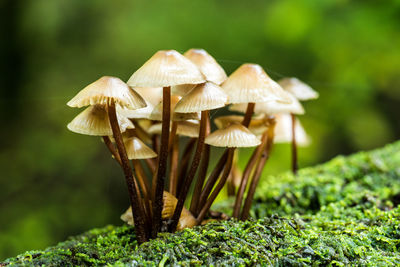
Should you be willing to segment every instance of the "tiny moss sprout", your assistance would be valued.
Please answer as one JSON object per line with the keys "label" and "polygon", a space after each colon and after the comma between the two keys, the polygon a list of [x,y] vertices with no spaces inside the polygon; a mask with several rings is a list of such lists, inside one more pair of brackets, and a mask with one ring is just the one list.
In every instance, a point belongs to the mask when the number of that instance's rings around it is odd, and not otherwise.
{"label": "tiny moss sprout", "polygon": [[[243,220],[248,219],[255,192],[265,165],[271,153],[274,140],[293,143],[293,172],[297,172],[297,161],[296,138],[299,130],[294,115],[305,113],[299,101],[315,98],[319,95],[306,85],[294,78],[281,80],[279,84],[271,79],[259,64],[243,64],[228,77],[223,69],[212,56],[202,49],[191,49],[182,55],[174,50],[158,51],[134,73],[126,83],[115,77],[104,76],[81,90],[67,105],[74,107],[88,107],[68,124],[68,129],[77,133],[102,137],[104,143],[114,159],[123,171],[131,205],[121,219],[135,226],[135,239],[140,244],[157,237],[160,232],[171,232],[202,224],[212,218],[230,218],[225,214],[209,211],[224,186],[228,183],[230,194],[237,195],[231,216]],[[243,147],[256,147],[242,175],[236,165],[238,155],[235,151]],[[220,109],[231,104],[230,109],[245,115],[233,115],[216,118],[215,123],[219,129],[212,132],[210,111]],[[225,149],[213,169],[209,168],[211,147],[221,147]],[[291,114],[292,118],[291,129],[282,118]],[[190,207],[183,206],[191,195]],[[193,187],[193,195],[188,193]]]}

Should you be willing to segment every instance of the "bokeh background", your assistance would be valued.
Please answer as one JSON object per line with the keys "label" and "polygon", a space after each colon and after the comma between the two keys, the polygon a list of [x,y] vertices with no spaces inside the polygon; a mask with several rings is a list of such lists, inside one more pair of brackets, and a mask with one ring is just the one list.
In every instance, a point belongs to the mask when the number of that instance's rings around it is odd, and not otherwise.
{"label": "bokeh background", "polygon": [[[0,45],[0,88],[1,132],[0,141],[0,260],[31,249],[42,249],[88,229],[109,224],[121,224],[119,217],[128,204],[122,173],[98,138],[75,134],[68,131],[65,126],[79,111],[66,106],[66,102],[82,88],[103,75],[113,75],[125,80],[156,51],[162,49],[175,49],[181,52],[193,47],[205,49],[216,58],[229,74],[244,62],[260,63],[273,79],[278,79],[285,76],[295,76],[308,83],[320,93],[320,100],[303,103],[308,113],[300,118],[313,140],[312,146],[300,150],[300,166],[308,166],[325,161],[339,154],[347,154],[360,150],[376,148],[400,138],[400,0],[373,1],[329,0],[284,0],[262,1],[222,0],[117,1],[47,0],[1,0],[0,5],[1,36]],[[289,169],[289,145],[278,145],[265,173],[275,173]]]}

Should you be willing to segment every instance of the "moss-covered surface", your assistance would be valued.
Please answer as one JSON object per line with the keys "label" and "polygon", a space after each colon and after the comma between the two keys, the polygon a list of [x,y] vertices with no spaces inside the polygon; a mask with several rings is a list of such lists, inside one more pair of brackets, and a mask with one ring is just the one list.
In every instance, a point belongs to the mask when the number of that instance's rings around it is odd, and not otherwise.
{"label": "moss-covered surface", "polygon": [[157,239],[137,247],[131,227],[126,226],[118,227],[110,226],[100,229],[95,229],[42,251],[31,251],[7,260],[0,265],[42,265],[51,266],[86,265],[140,266],[145,265],[215,265],[270,265],[281,266],[324,265],[343,266],[351,264],[373,266],[400,265],[400,184],[400,142],[372,152],[363,152],[347,157],[338,157],[327,163],[316,167],[301,170],[296,178],[289,174],[265,178],[259,188],[252,215],[260,219],[246,222],[228,221],[211,223],[205,226],[188,229],[175,234],[163,234]]}

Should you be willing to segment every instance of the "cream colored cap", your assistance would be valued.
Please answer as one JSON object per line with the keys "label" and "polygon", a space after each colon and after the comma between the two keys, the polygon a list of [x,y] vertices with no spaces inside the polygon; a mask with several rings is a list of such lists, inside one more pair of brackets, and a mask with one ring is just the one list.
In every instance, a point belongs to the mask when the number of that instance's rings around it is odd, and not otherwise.
{"label": "cream colored cap", "polygon": [[[200,113],[182,113],[174,112],[175,107],[181,98],[180,96],[171,96],[171,112],[172,116],[171,116],[173,121],[195,120],[200,120],[201,116]],[[149,118],[149,119],[158,121],[162,121],[162,116],[163,102],[161,101],[160,103],[155,106]]]}
{"label": "cream colored cap", "polygon": [[135,159],[144,159],[157,157],[157,154],[150,148],[140,140],[140,139],[136,137],[132,137],[124,141],[124,143],[128,157],[130,160]]}
{"label": "cream colored cap", "polygon": [[156,105],[162,100],[163,96],[163,89],[162,87],[148,88],[141,87],[138,87],[134,88],[134,90],[143,97],[146,102],[151,104],[154,106]]}
{"label": "cream colored cap", "polygon": [[[104,105],[94,105],[87,108],[75,117],[67,126],[68,129],[73,132],[87,135],[100,136],[109,136],[113,135],[107,112]],[[120,127],[120,131],[123,132],[129,128],[134,128],[134,126],[130,120],[123,116],[117,113],[118,123]]]}
{"label": "cream colored cap", "polygon": [[[177,134],[178,135],[190,137],[194,138],[198,137],[199,133],[199,125],[198,121],[194,120],[189,120],[187,121],[182,121],[178,122],[176,135]],[[162,128],[162,124],[160,123],[156,123],[158,124],[154,124],[148,128],[147,132],[151,135],[157,134],[161,134]]]}
{"label": "cream colored cap", "polygon": [[203,49],[191,49],[186,52],[183,55],[195,64],[199,68],[201,72],[205,77],[207,81],[210,81],[218,85],[224,82],[228,78],[223,68],[218,64],[214,58]]}
{"label": "cream colored cap", "polygon": [[163,50],[155,53],[150,59],[131,76],[127,83],[133,87],[164,87],[182,84],[196,84],[205,82],[205,80],[199,69],[188,59],[176,51],[174,50]]}
{"label": "cream colored cap", "polygon": [[68,106],[73,107],[77,107],[79,108],[85,106],[99,104],[104,105],[109,104],[112,100],[120,106],[130,109],[135,109],[142,108],[146,106],[144,99],[119,78],[107,76],[104,76],[96,81],[90,84],[83,89],[74,97],[67,103]]}
{"label": "cream colored cap", "polygon": [[307,100],[316,99],[319,97],[319,94],[308,85],[298,79],[293,77],[294,78],[284,78],[278,81],[282,88],[295,96],[298,100],[303,101]]}
{"label": "cream colored cap", "polygon": [[172,95],[183,96],[187,94],[189,92],[195,87],[196,87],[196,84],[183,84],[181,85],[172,86],[171,89],[171,93]]}
{"label": "cream colored cap", "polygon": [[206,143],[213,146],[224,147],[251,147],[259,145],[261,141],[245,127],[238,123],[231,123],[227,128],[217,130],[212,133],[206,137],[205,142]]}
{"label": "cream colored cap", "polygon": [[227,94],[217,85],[211,82],[206,82],[198,85],[194,88],[188,93],[184,96],[180,100],[176,105],[175,112],[184,113],[198,112],[206,110],[210,110],[218,108],[224,107],[228,100]]}
{"label": "cream colored cap", "polygon": [[[274,141],[276,143],[290,143],[292,140],[292,120],[290,114],[281,114],[276,116],[276,123],[274,133],[275,134]],[[299,146],[308,146],[311,142],[310,138],[306,133],[299,120],[296,118],[295,126],[295,130],[296,142]]]}
{"label": "cream colored cap", "polygon": [[[267,129],[266,119],[265,118],[263,114],[262,116],[254,117],[251,120],[248,128],[253,134],[257,136],[263,134]],[[214,119],[214,122],[219,129],[226,128],[229,124],[234,123],[241,123],[243,120],[244,116],[236,115],[228,115],[226,116],[221,116],[217,118]]]}
{"label": "cream colored cap", "polygon": [[[259,114],[265,114],[270,115],[284,113],[290,113],[300,115],[305,113],[304,109],[301,104],[293,95],[289,94],[288,95],[291,100],[292,100],[291,103],[284,103],[276,101],[272,101],[261,103],[257,103],[255,104],[254,113]],[[243,104],[235,104],[230,106],[229,109],[233,111],[236,111],[244,113],[246,112],[247,104],[241,103]]]}
{"label": "cream colored cap", "polygon": [[264,102],[277,100],[278,101],[289,103],[288,93],[283,90],[279,85],[268,76],[260,65],[247,63],[242,65],[234,72],[227,79],[221,86],[224,91],[228,94],[229,102],[232,103],[237,103]]}
{"label": "cream colored cap", "polygon": [[148,119],[154,109],[154,107],[151,103],[146,100],[145,100],[147,105],[146,107],[134,110],[121,108],[117,106],[117,112],[129,119]]}

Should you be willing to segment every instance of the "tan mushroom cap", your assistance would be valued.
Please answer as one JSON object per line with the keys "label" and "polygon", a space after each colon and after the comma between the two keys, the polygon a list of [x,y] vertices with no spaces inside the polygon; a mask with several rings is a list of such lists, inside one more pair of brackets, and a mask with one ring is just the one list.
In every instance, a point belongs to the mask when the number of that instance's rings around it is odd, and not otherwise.
{"label": "tan mushroom cap", "polygon": [[298,79],[293,77],[294,78],[284,78],[278,81],[282,88],[295,96],[298,100],[303,101],[307,100],[316,99],[319,97],[319,94],[308,85]]}
{"label": "tan mushroom cap", "polygon": [[[163,202],[162,219],[168,219],[172,218],[175,208],[177,204],[177,199],[171,194],[166,191],[164,191],[163,196]],[[178,223],[177,228],[178,231],[183,229],[192,227],[196,225],[196,221],[193,215],[184,207],[183,207],[181,215]],[[125,222],[130,225],[134,225],[134,223],[131,206],[129,207],[124,214],[122,214],[120,218]]]}
{"label": "tan mushroom cap", "polygon": [[[178,122],[176,134],[178,135],[185,136],[193,138],[197,138],[199,134],[199,125],[198,121],[194,120],[190,120],[186,121],[182,121]],[[160,123],[156,123],[158,124],[154,124],[148,128],[147,132],[151,135],[157,134],[161,134],[162,128],[162,124]]]}
{"label": "tan mushroom cap", "polygon": [[227,128],[217,130],[212,133],[206,137],[205,142],[210,145],[220,147],[251,147],[259,145],[261,141],[245,127],[238,123],[231,123]]}
{"label": "tan mushroom cap", "polygon": [[199,69],[188,59],[176,51],[174,50],[162,50],[155,53],[150,59],[131,76],[127,83],[133,87],[164,87],[182,84],[196,84],[205,82],[205,80]]}
{"label": "tan mushroom cap", "polygon": [[189,92],[195,87],[196,87],[196,84],[183,84],[181,85],[176,85],[171,87],[171,93],[172,95],[183,96],[187,94]]}
{"label": "tan mushroom cap", "polygon": [[[171,96],[171,103],[170,103],[172,118],[173,121],[196,120],[200,120],[200,113],[184,113],[174,112],[175,107],[181,98],[180,96]],[[161,101],[160,103],[155,106],[149,118],[150,120],[161,121],[162,121],[162,116],[163,102]]]}
{"label": "tan mushroom cap", "polygon": [[[284,103],[276,101],[272,101],[261,103],[257,103],[255,104],[254,113],[257,114],[265,114],[270,115],[284,113],[290,113],[300,115],[305,113],[304,109],[301,104],[293,95],[289,94],[288,95],[291,100],[291,103]],[[243,104],[235,104],[230,106],[229,109],[232,111],[236,111],[244,113],[246,112],[247,104],[241,103]]]}
{"label": "tan mushroom cap", "polygon": [[131,137],[133,138],[125,139],[124,143],[128,157],[130,160],[135,159],[144,159],[157,157],[157,155],[152,149],[142,142],[139,138],[135,137]]}
{"label": "tan mushroom cap", "polygon": [[[262,116],[253,117],[250,123],[248,128],[253,134],[257,136],[263,134],[267,129],[268,128],[266,122],[267,121],[263,114]],[[243,120],[244,116],[236,115],[228,115],[226,116],[221,116],[217,118],[214,119],[214,123],[219,129],[226,128],[229,124],[234,123],[241,123]]]}
{"label": "tan mushroom cap", "polygon": [[162,100],[163,96],[163,89],[162,87],[148,88],[141,87],[137,87],[133,89],[146,100],[146,103],[149,103],[153,105],[154,106],[156,105]]}
{"label": "tan mushroom cap", "polygon": [[146,100],[145,100],[147,105],[146,107],[134,110],[117,107],[117,112],[129,119],[148,119],[152,113],[153,109],[154,111],[154,107],[151,103]]}
{"label": "tan mushroom cap", "polygon": [[135,109],[142,108],[146,106],[144,99],[119,78],[107,76],[104,76],[96,81],[90,84],[83,89],[74,97],[67,103],[68,106],[73,107],[77,107],[79,108],[85,106],[98,104],[105,105],[111,103],[111,99],[120,106],[130,109]]}
{"label": "tan mushroom cap", "polygon": [[[68,129],[73,132],[87,135],[100,136],[110,136],[113,134],[109,120],[108,114],[104,105],[95,105],[94,106],[90,106],[84,110],[73,119],[67,126]],[[117,113],[118,123],[120,127],[120,131],[123,132],[129,128],[134,128],[134,126],[130,120],[123,116]]]}
{"label": "tan mushroom cap", "polygon": [[217,85],[211,82],[206,82],[198,85],[194,88],[188,93],[184,96],[180,100],[176,105],[174,110],[175,112],[184,113],[200,112],[206,110],[210,110],[218,108],[224,107],[228,100],[227,94]]}
{"label": "tan mushroom cap", "polygon": [[[274,134],[275,134],[274,141],[276,143],[290,143],[292,140],[292,122],[290,114],[280,114],[275,116],[276,118],[276,122]],[[311,142],[310,138],[306,133],[299,120],[296,118],[295,126],[295,130],[296,142],[299,146],[308,146]]]}
{"label": "tan mushroom cap", "polygon": [[278,101],[290,103],[290,100],[287,93],[274,81],[268,76],[260,65],[247,63],[242,65],[234,72],[227,79],[221,86],[224,91],[228,94],[229,102],[232,103],[242,103],[259,102]]}
{"label": "tan mushroom cap", "polygon": [[214,58],[203,49],[191,49],[186,52],[183,55],[195,64],[200,70],[207,80],[219,85],[224,82],[228,78],[223,68],[218,64]]}

